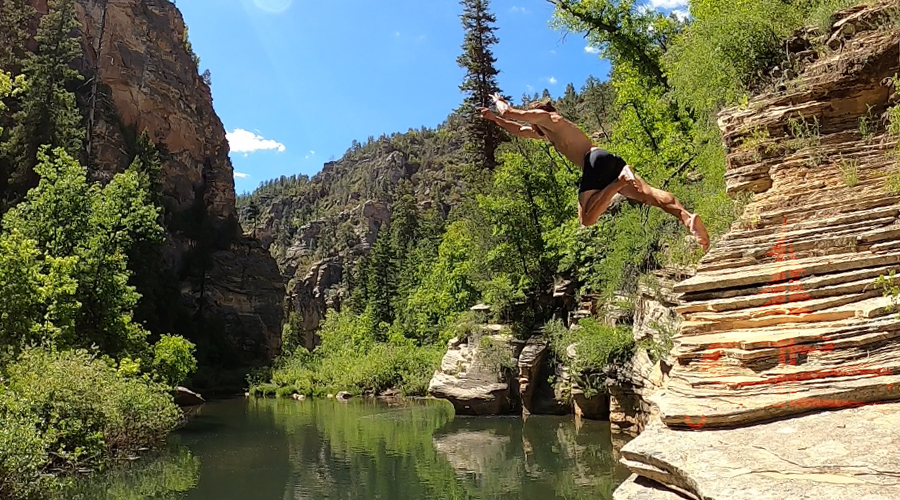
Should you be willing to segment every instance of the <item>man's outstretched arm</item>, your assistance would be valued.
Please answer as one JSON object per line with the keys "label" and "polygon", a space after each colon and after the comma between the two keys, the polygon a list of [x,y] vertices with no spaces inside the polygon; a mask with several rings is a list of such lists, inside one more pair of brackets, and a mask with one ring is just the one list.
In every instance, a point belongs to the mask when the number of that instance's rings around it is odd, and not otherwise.
{"label": "man's outstretched arm", "polygon": [[482,118],[492,121],[505,130],[519,137],[530,139],[542,140],[546,137],[539,135],[530,125],[523,125],[519,123],[501,118],[495,115],[488,108],[478,108]]}
{"label": "man's outstretched arm", "polygon": [[507,103],[500,97],[496,95],[491,95],[497,108],[499,115],[504,118],[523,121],[533,124],[541,125],[556,121],[559,116],[541,109],[527,110],[522,110],[514,108]]}

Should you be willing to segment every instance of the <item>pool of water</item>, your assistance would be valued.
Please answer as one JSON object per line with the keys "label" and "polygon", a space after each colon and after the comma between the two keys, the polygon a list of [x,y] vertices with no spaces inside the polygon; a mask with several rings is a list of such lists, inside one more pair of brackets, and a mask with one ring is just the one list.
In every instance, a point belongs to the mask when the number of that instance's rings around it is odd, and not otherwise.
{"label": "pool of water", "polygon": [[577,427],[573,417],[454,417],[452,406],[443,401],[304,400],[260,400],[217,401],[202,406],[186,427],[174,435],[168,449],[93,478],[79,480],[64,496],[69,499],[100,500],[188,499],[195,500],[303,500],[307,499],[388,500],[512,499],[521,500],[580,499],[610,499],[616,486],[629,475],[614,459],[613,442],[620,446],[626,441],[610,433],[608,423],[586,421]]}

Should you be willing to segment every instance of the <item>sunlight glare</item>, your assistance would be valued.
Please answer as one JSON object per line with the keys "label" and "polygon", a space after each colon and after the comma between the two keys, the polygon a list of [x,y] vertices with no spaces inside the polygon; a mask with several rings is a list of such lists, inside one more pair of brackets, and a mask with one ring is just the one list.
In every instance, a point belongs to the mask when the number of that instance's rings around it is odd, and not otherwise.
{"label": "sunlight glare", "polygon": [[255,5],[259,8],[267,12],[274,13],[280,13],[286,11],[290,6],[293,0],[253,0]]}

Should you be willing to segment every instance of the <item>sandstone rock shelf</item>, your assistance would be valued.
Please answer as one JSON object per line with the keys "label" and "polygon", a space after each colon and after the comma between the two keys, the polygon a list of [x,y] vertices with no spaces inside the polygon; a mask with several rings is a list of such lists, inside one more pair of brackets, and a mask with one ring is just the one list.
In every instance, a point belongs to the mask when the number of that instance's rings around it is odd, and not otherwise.
{"label": "sandstone rock shelf", "polygon": [[815,414],[786,421],[731,430],[673,431],[660,424],[649,426],[643,434],[622,448],[623,461],[635,473],[658,484],[651,487],[636,485],[634,477],[615,493],[616,500],[666,500],[680,498],[728,500],[842,500],[850,498],[873,500],[893,500],[900,497],[900,404],[885,404]]}
{"label": "sandstone rock shelf", "polygon": [[897,141],[882,128],[874,137],[863,137],[858,129],[860,116],[880,117],[899,101],[890,79],[900,71],[900,30],[885,21],[899,6],[895,0],[840,13],[827,41],[831,51],[819,53],[788,88],[759,95],[746,106],[724,110],[719,119],[727,155],[726,183],[729,194],[751,193],[742,216],[703,259],[695,275],[675,285],[682,322],[670,359],[674,363],[665,387],[650,397],[659,415],[642,435],[623,449],[623,462],[636,474],[615,493],[618,500],[686,498],[734,500],[863,498],[876,499],[900,498],[897,446],[900,441],[900,392],[900,311],[875,280],[900,270],[900,197],[891,185],[898,172]]}

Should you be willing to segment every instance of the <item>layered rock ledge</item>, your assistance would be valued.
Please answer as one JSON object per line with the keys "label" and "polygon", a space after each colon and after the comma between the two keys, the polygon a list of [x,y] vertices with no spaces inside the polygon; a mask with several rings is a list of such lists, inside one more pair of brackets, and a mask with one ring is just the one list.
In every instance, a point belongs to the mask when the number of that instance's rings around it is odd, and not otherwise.
{"label": "layered rock ledge", "polygon": [[897,1],[843,11],[825,41],[832,51],[806,61],[801,75],[787,87],[753,98],[746,107],[724,110],[719,119],[728,158],[726,180],[729,194],[751,193],[744,215],[704,258],[696,275],[676,285],[683,320],[672,355],[674,362],[666,387],[649,398],[659,408],[659,419],[623,450],[623,462],[636,474],[617,491],[616,499],[761,499],[900,498],[897,446],[900,442],[899,404],[874,405],[900,399],[900,317],[876,280],[900,269],[900,197],[898,191],[897,140],[879,126],[873,135],[861,130],[860,121],[883,125],[882,115],[898,102],[891,78],[900,72],[900,33],[891,21]]}

